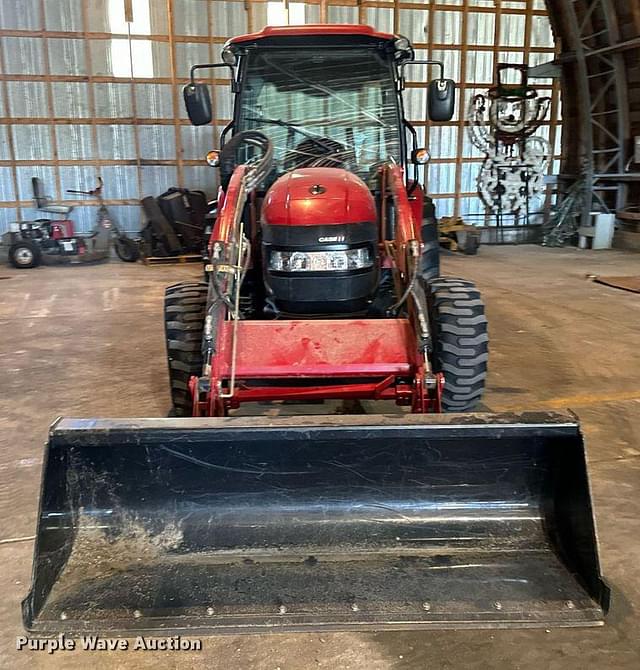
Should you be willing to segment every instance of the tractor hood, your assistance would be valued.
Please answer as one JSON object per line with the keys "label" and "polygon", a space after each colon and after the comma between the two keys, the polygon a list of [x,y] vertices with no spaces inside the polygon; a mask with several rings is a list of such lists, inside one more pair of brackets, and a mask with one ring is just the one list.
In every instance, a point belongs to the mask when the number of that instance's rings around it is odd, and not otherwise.
{"label": "tractor hood", "polygon": [[359,177],[341,168],[317,167],[319,168],[302,168],[291,171],[279,178],[268,191],[262,209],[262,223],[268,225],[303,226],[350,224],[367,222],[372,223],[377,220],[375,201],[367,186]]}

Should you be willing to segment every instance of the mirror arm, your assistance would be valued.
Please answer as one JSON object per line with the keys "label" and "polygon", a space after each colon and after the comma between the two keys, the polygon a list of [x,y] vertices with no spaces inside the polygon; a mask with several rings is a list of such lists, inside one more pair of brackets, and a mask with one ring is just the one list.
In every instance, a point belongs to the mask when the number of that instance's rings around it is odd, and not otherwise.
{"label": "mirror arm", "polygon": [[195,71],[202,69],[211,69],[223,67],[229,68],[231,71],[232,89],[235,93],[237,89],[237,82],[235,76],[234,67],[227,63],[208,63],[206,64],[198,64],[191,66],[190,71],[190,83],[192,86],[195,85]]}
{"label": "mirror arm", "polygon": [[444,79],[444,65],[443,61],[434,60],[428,59],[430,60],[413,60],[402,63],[401,68],[401,78],[404,82],[404,68],[408,65],[434,65],[439,67],[440,73],[440,79]]}
{"label": "mirror arm", "polygon": [[195,74],[196,70],[203,69],[213,68],[226,67],[233,71],[233,67],[226,63],[210,63],[208,64],[198,64],[191,66],[190,71],[190,82],[192,85],[195,84]]}

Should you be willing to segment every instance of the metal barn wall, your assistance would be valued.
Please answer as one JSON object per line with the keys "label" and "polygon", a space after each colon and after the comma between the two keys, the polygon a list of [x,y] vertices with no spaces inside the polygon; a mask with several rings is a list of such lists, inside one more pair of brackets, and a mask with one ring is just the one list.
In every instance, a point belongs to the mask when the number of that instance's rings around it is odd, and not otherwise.
{"label": "metal barn wall", "polygon": [[559,40],[559,62],[562,66],[563,88],[566,93],[564,146],[562,171],[568,179],[580,177],[590,197],[584,198],[582,210],[583,223],[589,223],[593,211],[620,211],[630,207],[637,210],[640,193],[640,162],[634,161],[634,136],[640,135],[640,62],[637,55],[640,44],[640,0],[548,0],[550,17]]}
{"label": "metal barn wall", "polygon": [[[125,229],[138,230],[141,214],[138,202],[143,195],[158,194],[173,184],[214,192],[214,171],[202,163],[204,152],[216,145],[216,137],[229,118],[231,98],[227,86],[218,86],[214,98],[216,122],[213,127],[195,128],[188,123],[181,101],[181,89],[192,63],[218,61],[220,47],[229,36],[259,29],[269,22],[368,23],[380,29],[406,34],[416,45],[418,58],[444,58],[448,75],[460,82],[459,103],[454,121],[425,128],[425,69],[413,67],[406,95],[406,110],[434,157],[425,174],[429,191],[439,199],[439,214],[477,212],[483,210],[475,194],[481,157],[468,140],[464,128],[465,111],[471,96],[492,84],[495,64],[500,61],[539,63],[554,58],[554,42],[543,0],[522,0],[358,1],[268,2],[264,0],[20,0],[0,0],[0,227],[13,220],[38,217],[31,200],[31,176],[41,176],[51,197],[77,205],[73,215],[85,231],[92,225],[93,206],[66,193],[67,188],[91,188],[100,174],[105,180],[105,197]],[[542,129],[560,155],[560,104],[558,83],[542,79],[539,88],[553,90],[552,120]]]}

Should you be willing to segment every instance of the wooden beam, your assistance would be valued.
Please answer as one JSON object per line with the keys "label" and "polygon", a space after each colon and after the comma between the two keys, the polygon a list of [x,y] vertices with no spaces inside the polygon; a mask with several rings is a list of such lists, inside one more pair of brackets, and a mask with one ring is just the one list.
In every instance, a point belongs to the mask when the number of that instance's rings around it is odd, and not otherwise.
{"label": "wooden beam", "polygon": [[319,4],[320,6],[320,23],[328,23],[328,4],[327,0],[320,0]]}
{"label": "wooden beam", "polygon": [[130,23],[134,23],[133,4],[133,0],[123,0],[124,8],[124,12],[125,22]]}
{"label": "wooden beam", "polygon": [[[98,125],[95,120],[97,115],[95,89],[93,85],[92,70],[92,61],[91,44],[87,36],[89,22],[88,17],[88,10],[86,0],[81,0],[80,6],[82,27],[83,31],[85,61],[89,75],[87,76],[88,90],[88,103],[90,115],[91,137],[92,152],[93,158],[92,164],[96,169],[98,176],[100,164],[99,159]],[[59,165],[63,163],[60,160]]]}
{"label": "wooden beam", "polygon": [[[10,168],[11,178],[15,202],[19,199],[20,195],[18,191],[18,187],[17,168],[15,160],[15,148],[13,134],[13,129],[9,124],[4,125],[7,138],[8,152],[10,158],[8,167]],[[0,80],[0,91],[3,101],[5,110],[9,115],[11,108],[11,102],[6,80]],[[4,50],[0,48],[0,70],[4,71],[5,65]],[[0,206],[13,207],[17,207],[16,203],[11,201],[7,202],[0,202]]]}
{"label": "wooden beam", "polygon": [[[461,53],[460,64],[460,81],[462,85],[460,92],[460,97],[458,105],[458,123],[457,121],[458,133],[456,147],[455,193],[460,193],[461,189],[462,171],[462,161],[464,145],[464,136],[466,123],[465,116],[465,112],[464,91],[466,87],[466,73],[468,24],[469,0],[464,0],[461,28],[461,43],[463,46]],[[457,196],[454,203],[454,216],[459,216],[460,212],[460,200]]]}
{"label": "wooden beam", "polygon": [[[48,42],[48,37],[44,36],[42,48],[44,68],[44,74],[46,85],[47,109],[49,122],[49,133],[54,161],[58,160],[57,140],[53,121],[55,117],[53,87],[50,79],[51,71]],[[55,199],[63,199],[60,170],[58,168],[55,172],[54,182],[55,190]],[[40,0],[39,6],[41,21],[41,25],[45,25],[45,5],[44,0]]]}
{"label": "wooden beam", "polygon": [[[176,149],[176,169],[178,185],[184,188],[183,167],[183,153],[182,142],[179,119],[180,115],[179,110],[180,101],[179,97],[175,43],[173,38],[174,32],[174,0],[166,0],[167,16],[169,32],[170,71],[171,75],[172,97],[173,121]],[[207,1],[207,32],[211,33],[211,25],[209,19],[209,4]]]}

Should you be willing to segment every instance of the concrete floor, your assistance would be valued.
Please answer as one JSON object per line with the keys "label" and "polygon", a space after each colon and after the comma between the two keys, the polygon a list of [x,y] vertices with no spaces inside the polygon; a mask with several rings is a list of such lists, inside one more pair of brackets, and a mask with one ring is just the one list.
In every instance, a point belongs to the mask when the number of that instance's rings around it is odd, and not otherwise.
{"label": "concrete floor", "polygon": [[59,652],[53,655],[15,650],[15,636],[22,633],[19,604],[29,585],[41,463],[48,424],[58,415],[115,417],[164,416],[168,407],[160,310],[164,285],[196,275],[196,266],[150,267],[117,263],[24,271],[0,268],[0,563],[0,668],[85,667],[98,662],[102,668],[200,667],[287,670],[316,667],[381,669],[394,668],[543,668],[563,670],[590,668],[640,668],[640,296],[590,282],[586,274],[639,274],[640,255],[616,251],[591,252],[530,247],[483,247],[477,257],[450,256],[444,259],[444,273],[474,279],[485,296],[490,323],[491,345],[489,386],[484,404],[491,410],[571,407],[579,415],[588,440],[588,454],[604,572],[613,589],[613,608],[606,627],[595,629],[312,634],[204,638],[203,653],[163,652]]}

